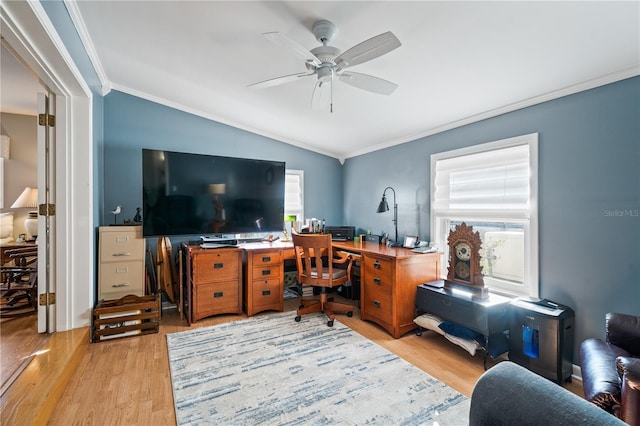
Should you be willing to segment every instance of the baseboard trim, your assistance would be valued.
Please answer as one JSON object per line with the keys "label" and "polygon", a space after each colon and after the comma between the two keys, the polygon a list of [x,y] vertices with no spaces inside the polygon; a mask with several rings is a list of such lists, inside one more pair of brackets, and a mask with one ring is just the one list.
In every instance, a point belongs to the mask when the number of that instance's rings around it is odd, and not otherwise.
{"label": "baseboard trim", "polygon": [[0,424],[47,424],[73,373],[79,365],[90,343],[90,332],[89,327],[85,327],[63,332],[55,332],[40,349],[38,353],[6,392],[0,397]]}

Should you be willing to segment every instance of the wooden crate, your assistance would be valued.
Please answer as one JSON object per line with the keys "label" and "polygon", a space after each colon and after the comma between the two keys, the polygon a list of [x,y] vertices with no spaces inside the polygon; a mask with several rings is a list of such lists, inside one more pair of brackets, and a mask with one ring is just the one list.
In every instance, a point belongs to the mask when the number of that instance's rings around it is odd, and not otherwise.
{"label": "wooden crate", "polygon": [[142,296],[128,295],[116,300],[102,300],[93,311],[93,326],[92,341],[96,342],[145,334],[156,333],[159,331],[160,309],[160,299],[158,295]]}

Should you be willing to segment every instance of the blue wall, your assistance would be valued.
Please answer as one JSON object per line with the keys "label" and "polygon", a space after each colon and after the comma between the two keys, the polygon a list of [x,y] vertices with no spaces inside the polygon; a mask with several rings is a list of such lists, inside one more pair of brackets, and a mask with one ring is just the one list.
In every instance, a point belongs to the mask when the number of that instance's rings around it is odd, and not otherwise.
{"label": "blue wall", "polygon": [[118,220],[133,219],[137,207],[142,206],[142,148],[161,149],[183,152],[285,161],[288,169],[304,170],[305,217],[325,218],[328,224],[342,224],[342,166],[337,159],[316,153],[161,105],[117,91],[113,91],[105,97],[104,172],[104,208],[101,225],[113,223],[113,217],[110,212],[116,205],[122,205],[123,211]]}
{"label": "blue wall", "polygon": [[568,305],[576,311],[576,345],[587,336],[604,336],[604,317],[606,312],[615,311],[640,315],[640,77],[636,77],[554,100],[387,149],[348,159],[344,167],[345,221],[374,232],[392,231],[391,212],[378,215],[375,211],[385,186],[392,186],[397,191],[399,210],[399,235],[416,234],[427,241],[430,236],[429,194],[430,154],[535,132],[539,132],[539,214],[540,296]]}

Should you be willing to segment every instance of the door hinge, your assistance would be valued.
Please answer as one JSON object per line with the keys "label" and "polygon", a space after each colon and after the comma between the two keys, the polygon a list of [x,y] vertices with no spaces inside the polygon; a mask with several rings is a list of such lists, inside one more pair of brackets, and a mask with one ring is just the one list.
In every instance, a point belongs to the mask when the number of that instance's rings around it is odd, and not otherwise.
{"label": "door hinge", "polygon": [[39,207],[39,215],[44,216],[55,216],[55,204],[40,204]]}
{"label": "door hinge", "polygon": [[44,126],[55,127],[55,116],[51,114],[40,114],[39,113],[38,118],[39,125]]}
{"label": "door hinge", "polygon": [[56,297],[55,293],[44,293],[39,295],[39,305],[42,306],[54,305],[56,302]]}

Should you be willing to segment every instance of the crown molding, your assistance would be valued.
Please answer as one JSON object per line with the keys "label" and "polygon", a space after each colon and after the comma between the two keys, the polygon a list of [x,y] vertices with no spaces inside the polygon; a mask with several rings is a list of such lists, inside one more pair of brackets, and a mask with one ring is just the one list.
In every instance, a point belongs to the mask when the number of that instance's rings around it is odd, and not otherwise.
{"label": "crown molding", "polygon": [[75,0],[63,0],[82,43],[99,80],[101,88],[101,95],[104,96],[110,92],[111,88],[111,84],[102,65],[90,36],[76,2]]}

